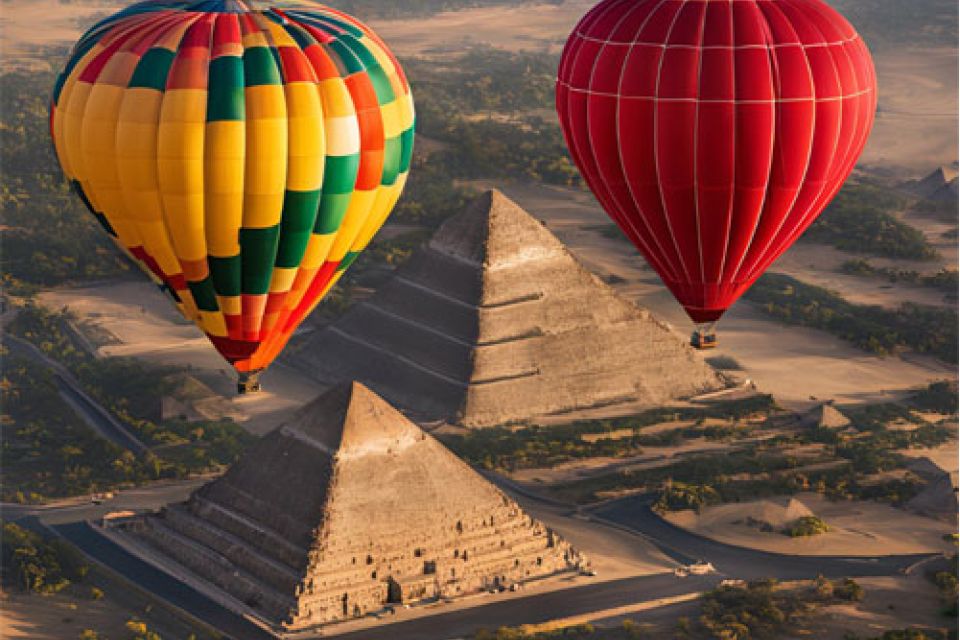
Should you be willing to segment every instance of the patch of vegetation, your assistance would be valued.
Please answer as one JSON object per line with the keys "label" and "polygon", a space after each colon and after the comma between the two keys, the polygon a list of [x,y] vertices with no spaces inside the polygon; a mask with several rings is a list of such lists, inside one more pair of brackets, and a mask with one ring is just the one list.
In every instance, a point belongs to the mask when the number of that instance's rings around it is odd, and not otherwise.
{"label": "patch of vegetation", "polygon": [[817,606],[861,599],[863,592],[859,585],[851,579],[833,581],[819,578],[812,588],[800,589],[784,589],[773,579],[751,581],[741,586],[731,585],[719,587],[703,595],[699,624],[710,637],[719,640],[749,640],[753,638],[765,638],[780,637],[791,626],[814,612]]}
{"label": "patch of vegetation", "polygon": [[42,365],[23,359],[11,359],[4,364],[3,397],[6,416],[1,430],[4,460],[1,472],[4,499],[17,502],[38,502],[49,498],[80,495],[162,478],[176,478],[223,467],[234,462],[242,450],[255,438],[230,420],[191,422],[180,420],[159,421],[160,400],[175,388],[184,372],[173,367],[153,367],[132,359],[118,358],[95,359],[82,350],[67,327],[71,317],[67,311],[52,313],[39,306],[27,304],[7,328],[13,334],[31,342],[51,358],[66,365],[88,393],[128,427],[151,450],[139,456],[97,436],[61,398],[50,371]]}
{"label": "patch of vegetation", "polygon": [[138,457],[98,435],[74,413],[73,409],[61,398],[48,370],[28,360],[6,357],[0,393],[4,409],[2,431],[3,464],[0,468],[3,501],[19,503],[39,503],[50,497],[63,497],[101,492],[126,484],[136,484],[161,477],[154,463],[156,458]]}
{"label": "patch of vegetation", "polygon": [[880,307],[854,304],[823,288],[801,282],[789,276],[769,273],[761,277],[746,293],[744,297],[757,305],[769,315],[789,324],[805,326],[826,331],[867,351],[879,354],[890,354],[899,348],[907,347],[919,353],[931,354],[947,362],[956,363],[958,358],[958,335],[956,328],[960,320],[955,309],[904,303],[897,309],[891,310]]}
{"label": "patch of vegetation", "polygon": [[581,178],[569,157],[560,129],[552,116],[545,116],[534,112],[552,111],[557,58],[539,53],[507,52],[487,47],[477,47],[450,60],[448,64],[440,65],[434,60],[407,60],[406,65],[410,77],[416,81],[418,108],[418,132],[447,145],[445,149],[433,153],[429,162],[438,162],[454,175],[461,178],[496,177],[531,180],[564,185],[580,185]]}
{"label": "patch of vegetation", "polygon": [[910,405],[922,411],[931,411],[949,415],[957,413],[960,402],[960,396],[957,383],[953,381],[940,381],[931,384],[926,388],[912,394],[909,400]]}
{"label": "patch of vegetation", "polygon": [[830,527],[821,518],[814,516],[803,516],[791,522],[780,531],[785,535],[792,537],[808,537],[822,534],[830,531]]}
{"label": "patch of vegetation", "polygon": [[951,619],[956,620],[958,613],[958,599],[960,599],[960,586],[958,586],[958,558],[956,554],[949,560],[949,568],[929,573],[927,577],[936,585],[942,606],[941,611],[942,615]]}
{"label": "patch of vegetation", "polygon": [[822,214],[804,234],[802,240],[829,244],[843,250],[891,258],[922,260],[935,259],[938,254],[926,240],[921,231],[897,219],[891,214],[906,207],[908,200],[897,191],[878,184],[861,181],[849,181]]}
{"label": "patch of vegetation", "polygon": [[0,224],[5,225],[4,249],[0,262],[4,288],[15,295],[31,294],[37,287],[57,285],[92,278],[114,277],[128,271],[131,265],[115,248],[94,218],[73,192],[62,175],[49,139],[48,101],[56,75],[51,71],[5,73],[0,78],[0,182]]}
{"label": "patch of vegetation", "polygon": [[[927,423],[902,405],[888,403],[846,409],[854,428],[852,433],[823,429],[782,435],[740,450],[694,455],[660,467],[634,470],[627,468],[572,482],[552,489],[560,497],[578,502],[588,502],[622,491],[657,492],[656,508],[662,511],[701,507],[720,502],[742,501],[812,490],[833,499],[868,499],[900,505],[915,496],[924,485],[921,479],[909,473],[899,477],[876,478],[877,474],[906,468],[912,459],[898,452],[911,448],[936,447],[954,436],[947,426]],[[787,447],[808,445],[813,443],[826,444],[825,448],[814,457],[798,458],[782,450]],[[887,422],[906,418],[917,426],[910,430],[886,429]],[[682,432],[676,443],[683,440]]]}
{"label": "patch of vegetation", "polygon": [[867,260],[858,258],[846,261],[840,267],[840,272],[859,276],[881,278],[893,283],[903,282],[919,285],[936,289],[951,295],[956,296],[960,281],[957,270],[943,269],[932,275],[925,275],[915,270],[897,269],[886,267],[876,267]]}
{"label": "patch of vegetation", "polygon": [[691,485],[680,482],[670,482],[660,493],[658,498],[653,507],[657,511],[662,512],[684,510],[694,510],[699,512],[703,508],[721,502],[721,496],[713,487],[702,485]]}
{"label": "patch of vegetation", "polygon": [[16,589],[26,592],[45,594],[57,593],[75,582],[82,581],[89,569],[78,552],[58,538],[48,538],[14,523],[0,521],[2,528],[2,564],[0,564],[0,578],[4,587]]}
{"label": "patch of vegetation", "polygon": [[879,636],[875,636],[868,638],[863,638],[854,634],[846,634],[843,640],[948,640],[949,636],[941,631],[933,629],[908,628],[899,630],[888,630]]}
{"label": "patch of vegetation", "polygon": [[[489,469],[501,468],[510,470],[549,466],[574,459],[596,457],[622,457],[641,454],[643,446],[669,446],[690,437],[703,437],[715,439],[729,439],[745,435],[750,430],[736,423],[752,416],[769,414],[776,407],[770,395],[758,395],[738,400],[712,403],[701,407],[662,407],[631,416],[608,419],[578,421],[567,425],[547,426],[496,427],[471,431],[464,435],[444,436],[444,441],[456,454],[473,464]],[[708,418],[722,418],[731,421],[730,425],[702,426],[698,425],[655,434],[642,434],[642,428],[671,420],[703,421]],[[633,430],[630,436],[584,439],[585,435],[612,433],[623,430]]]}

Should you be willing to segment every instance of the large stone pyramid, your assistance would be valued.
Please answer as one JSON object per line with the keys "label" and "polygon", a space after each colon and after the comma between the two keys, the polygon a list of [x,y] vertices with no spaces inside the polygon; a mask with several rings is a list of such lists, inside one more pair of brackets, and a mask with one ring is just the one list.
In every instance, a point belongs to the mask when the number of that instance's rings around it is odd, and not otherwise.
{"label": "large stone pyramid", "polygon": [[581,561],[578,554],[543,525],[527,516],[518,505],[363,385],[350,382],[330,390],[258,442],[226,474],[196,491],[186,503],[169,506],[158,515],[148,517],[139,532],[147,542],[199,577],[231,595],[273,625],[297,629],[380,610],[389,602],[404,603],[467,593],[576,569]]}
{"label": "large stone pyramid", "polygon": [[490,426],[579,409],[629,402],[656,405],[723,386],[719,376],[670,328],[616,293],[586,270],[548,229],[495,189],[480,196],[467,210],[444,223],[428,243],[367,301],[357,304],[336,323],[320,331],[294,355],[294,362],[324,382],[359,379],[395,404],[427,418],[449,419],[471,427]]}

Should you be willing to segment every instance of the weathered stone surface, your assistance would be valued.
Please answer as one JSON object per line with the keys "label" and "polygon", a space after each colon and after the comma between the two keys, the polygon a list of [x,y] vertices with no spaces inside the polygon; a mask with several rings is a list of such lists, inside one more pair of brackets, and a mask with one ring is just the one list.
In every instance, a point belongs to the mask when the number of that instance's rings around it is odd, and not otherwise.
{"label": "weathered stone surface", "polygon": [[798,426],[811,429],[842,429],[851,426],[851,420],[834,406],[832,400],[826,402],[820,403],[798,417]]}
{"label": "weathered stone surface", "polygon": [[575,569],[583,561],[575,551],[435,440],[360,383],[349,383],[333,388],[253,446],[225,475],[201,488],[184,504],[170,506],[139,529],[151,544],[196,574],[254,608],[274,624],[297,629],[382,609],[389,602],[413,602],[438,596],[457,595]]}
{"label": "weathered stone surface", "polygon": [[655,405],[724,386],[718,375],[669,327],[615,293],[610,287],[588,272],[544,226],[498,191],[490,191],[479,197],[465,212],[448,220],[422,249],[369,300],[356,305],[337,323],[321,331],[292,358],[299,367],[325,381],[360,380],[399,406],[429,418],[453,419],[467,426],[482,427],[572,410],[622,402]]}

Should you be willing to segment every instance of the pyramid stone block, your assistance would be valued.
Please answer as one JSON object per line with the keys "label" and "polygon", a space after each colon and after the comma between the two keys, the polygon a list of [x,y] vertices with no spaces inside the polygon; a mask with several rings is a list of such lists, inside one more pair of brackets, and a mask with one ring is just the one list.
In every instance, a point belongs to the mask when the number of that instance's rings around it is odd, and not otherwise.
{"label": "pyramid stone block", "polygon": [[225,475],[200,488],[183,504],[173,505],[147,520],[140,532],[146,541],[199,577],[241,601],[277,627],[299,629],[381,610],[389,603],[407,603],[480,591],[577,569],[583,561],[578,553],[435,440],[360,383],[347,383],[330,390],[253,446]]}
{"label": "pyramid stone block", "polygon": [[444,223],[427,244],[369,299],[353,306],[339,321],[321,330],[293,355],[294,364],[325,383],[357,378],[400,407],[430,419],[448,419],[472,427],[490,426],[576,410],[628,402],[651,406],[723,387],[722,379],[669,327],[621,296],[585,269],[549,230],[497,190],[481,195],[467,210]]}

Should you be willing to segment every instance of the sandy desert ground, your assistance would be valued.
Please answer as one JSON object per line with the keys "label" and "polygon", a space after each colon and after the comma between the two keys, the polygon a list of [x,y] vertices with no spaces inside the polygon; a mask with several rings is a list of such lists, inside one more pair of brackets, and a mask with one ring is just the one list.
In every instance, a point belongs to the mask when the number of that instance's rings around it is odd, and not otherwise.
{"label": "sandy desert ground", "polygon": [[815,638],[819,640],[846,640],[852,632],[858,637],[872,637],[882,635],[885,631],[913,626],[933,629],[944,628],[950,620],[940,614],[940,605],[935,586],[924,576],[922,569],[907,576],[861,578],[856,581],[865,589],[864,601],[854,604],[836,605],[828,607],[804,623],[802,629],[788,636],[790,640],[804,638]]}
{"label": "sandy desert ground", "polygon": [[[706,508],[700,513],[684,511],[667,514],[667,520],[690,531],[730,544],[773,552],[803,555],[874,555],[937,552],[952,553],[955,549],[954,543],[943,540],[943,535],[953,532],[950,524],[916,515],[880,503],[868,501],[846,501],[832,502],[817,494],[797,494],[790,503],[787,498],[721,505]],[[748,518],[768,522],[776,529],[803,515],[815,515],[827,523],[832,530],[816,536],[792,538],[776,531],[766,532],[748,523]]]}

